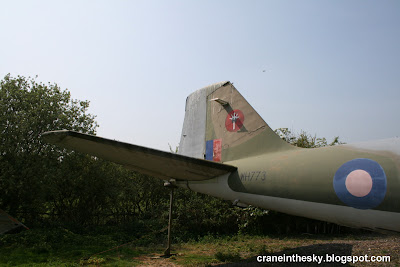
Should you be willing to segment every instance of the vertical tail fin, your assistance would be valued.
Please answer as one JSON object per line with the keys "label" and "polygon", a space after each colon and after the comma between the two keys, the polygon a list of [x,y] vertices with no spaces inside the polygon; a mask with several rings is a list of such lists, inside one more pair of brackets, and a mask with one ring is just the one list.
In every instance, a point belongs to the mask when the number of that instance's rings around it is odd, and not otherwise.
{"label": "vertical tail fin", "polygon": [[179,147],[179,154],[187,155],[192,157],[224,162],[275,151],[294,148],[279,138],[231,83],[227,81],[214,84],[200,89],[189,95],[186,101],[186,109],[181,139]]}

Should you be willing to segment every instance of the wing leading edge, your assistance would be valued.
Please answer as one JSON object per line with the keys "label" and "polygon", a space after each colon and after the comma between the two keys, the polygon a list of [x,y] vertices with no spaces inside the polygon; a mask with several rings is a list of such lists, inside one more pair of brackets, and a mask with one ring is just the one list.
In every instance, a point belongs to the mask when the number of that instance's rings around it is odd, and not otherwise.
{"label": "wing leading edge", "polygon": [[129,169],[133,170],[165,180],[173,179],[195,181],[205,180],[217,177],[230,172],[236,171],[237,168],[233,166],[205,160],[185,156],[121,142],[81,133],[65,130],[44,132],[41,137],[47,142],[66,148],[85,153],[117,163]]}

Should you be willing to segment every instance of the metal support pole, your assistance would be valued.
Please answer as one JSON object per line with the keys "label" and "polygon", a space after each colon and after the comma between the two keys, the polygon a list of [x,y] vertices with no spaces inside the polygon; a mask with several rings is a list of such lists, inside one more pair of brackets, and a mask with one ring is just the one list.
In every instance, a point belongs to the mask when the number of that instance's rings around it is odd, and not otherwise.
{"label": "metal support pole", "polygon": [[164,182],[164,186],[170,189],[170,203],[169,212],[168,231],[168,236],[167,247],[164,253],[165,254],[160,257],[169,257],[175,254],[171,254],[171,240],[172,236],[171,232],[172,228],[172,220],[173,206],[174,190],[176,187],[176,183],[175,179],[170,179],[172,180],[166,181]]}
{"label": "metal support pole", "polygon": [[173,204],[173,200],[174,188],[172,185],[170,188],[170,201],[169,214],[168,231],[168,240],[167,247],[164,253],[164,257],[169,257],[173,254],[169,253],[171,252],[171,234],[172,220]]}

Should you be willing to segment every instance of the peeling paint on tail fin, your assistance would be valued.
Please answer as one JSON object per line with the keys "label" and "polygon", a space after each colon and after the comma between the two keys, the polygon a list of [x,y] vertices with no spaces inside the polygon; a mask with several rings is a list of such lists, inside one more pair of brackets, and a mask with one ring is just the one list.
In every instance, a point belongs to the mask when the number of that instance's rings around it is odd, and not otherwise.
{"label": "peeling paint on tail fin", "polygon": [[272,130],[245,99],[229,81],[225,81],[202,88],[189,95],[186,101],[185,116],[179,148],[179,154],[216,161],[224,162],[281,150],[296,149],[284,141]]}

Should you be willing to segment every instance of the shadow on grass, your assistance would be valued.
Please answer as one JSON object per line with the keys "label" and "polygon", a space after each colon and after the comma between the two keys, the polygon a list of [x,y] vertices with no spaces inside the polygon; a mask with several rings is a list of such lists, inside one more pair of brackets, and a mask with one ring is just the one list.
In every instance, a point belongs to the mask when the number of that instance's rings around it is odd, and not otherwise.
{"label": "shadow on grass", "polygon": [[315,255],[319,256],[323,256],[321,265],[316,262],[258,262],[257,257],[253,257],[234,263],[227,263],[216,265],[217,266],[283,266],[350,266],[349,263],[344,264],[341,262],[323,262],[327,259],[326,256],[327,255],[331,256],[333,254],[341,261],[344,257],[342,256],[352,256],[352,251],[353,245],[348,244],[332,243],[328,243],[324,244],[318,244],[287,249],[282,250],[278,252],[272,253],[265,253],[259,256],[289,256],[293,255],[304,256],[311,256]]}

